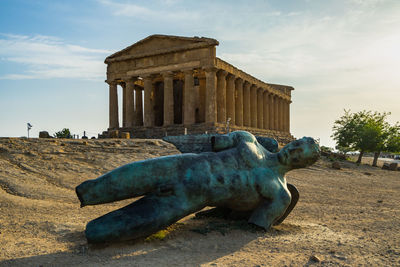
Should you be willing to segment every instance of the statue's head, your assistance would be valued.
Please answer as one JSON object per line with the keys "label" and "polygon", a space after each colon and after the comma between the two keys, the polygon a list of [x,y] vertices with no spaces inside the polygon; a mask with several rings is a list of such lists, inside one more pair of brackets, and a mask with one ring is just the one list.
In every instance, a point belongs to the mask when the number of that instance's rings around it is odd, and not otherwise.
{"label": "statue's head", "polygon": [[278,155],[278,159],[281,164],[286,166],[290,169],[303,168],[311,165],[317,161],[320,155],[320,150],[318,145],[313,138],[309,137],[304,137],[302,138],[291,142],[285,146],[279,151]]}

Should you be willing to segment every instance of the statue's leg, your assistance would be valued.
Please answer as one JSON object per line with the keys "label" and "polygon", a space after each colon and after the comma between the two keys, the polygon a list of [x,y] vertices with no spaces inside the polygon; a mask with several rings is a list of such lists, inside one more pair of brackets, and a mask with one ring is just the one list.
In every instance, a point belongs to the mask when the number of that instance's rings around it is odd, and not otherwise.
{"label": "statue's leg", "polygon": [[179,164],[189,157],[180,155],[164,157],[135,162],[130,163],[115,169],[95,179],[86,181],[76,187],[76,192],[78,197],[81,202],[81,206],[101,204],[140,196],[153,191],[161,184],[173,183],[178,175]]}
{"label": "statue's leg", "polygon": [[173,195],[165,196],[150,195],[142,198],[125,207],[109,213],[91,221],[87,225],[85,233],[89,243],[97,243],[128,240],[148,236],[172,224],[182,218],[204,207],[204,206],[193,204],[193,201],[189,202],[186,197]]}
{"label": "statue's leg", "polygon": [[274,224],[274,222],[284,215],[291,202],[291,197],[290,193],[288,189],[281,186],[276,188],[276,189],[273,193],[272,197],[268,198],[264,198],[253,211],[248,221],[250,223],[254,224],[267,230]]}
{"label": "statue's leg", "polygon": [[299,193],[297,189],[294,185],[288,183],[287,186],[291,194],[291,201],[288,207],[285,212],[278,220],[274,222],[274,225],[278,225],[282,223],[290,213],[293,209],[297,203],[299,198]]}

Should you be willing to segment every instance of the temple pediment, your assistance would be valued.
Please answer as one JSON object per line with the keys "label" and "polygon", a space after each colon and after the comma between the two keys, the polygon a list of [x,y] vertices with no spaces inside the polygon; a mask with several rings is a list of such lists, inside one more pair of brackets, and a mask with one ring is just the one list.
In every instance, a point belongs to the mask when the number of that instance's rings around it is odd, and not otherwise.
{"label": "temple pediment", "polygon": [[140,41],[139,41],[134,44],[123,49],[106,58],[105,62],[107,63],[115,60],[136,57],[142,57],[171,52],[181,51],[205,47],[218,45],[219,44],[217,40],[211,38],[199,37],[185,37],[165,35],[152,35]]}

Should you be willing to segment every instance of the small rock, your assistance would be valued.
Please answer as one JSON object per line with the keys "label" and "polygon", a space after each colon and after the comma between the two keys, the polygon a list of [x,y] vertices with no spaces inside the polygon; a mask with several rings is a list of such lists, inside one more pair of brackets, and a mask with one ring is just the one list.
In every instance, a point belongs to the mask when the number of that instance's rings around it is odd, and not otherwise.
{"label": "small rock", "polygon": [[341,166],[339,162],[337,161],[336,161],[332,163],[332,168],[335,169],[340,170],[341,168]]}
{"label": "small rock", "polygon": [[314,255],[313,254],[310,258],[311,261],[316,262],[321,262],[321,260],[318,256]]}
{"label": "small rock", "polygon": [[382,203],[384,201],[382,200],[378,200],[377,203]]}
{"label": "small rock", "polygon": [[30,156],[38,156],[38,154],[32,151],[28,151],[24,153],[25,155]]}
{"label": "small rock", "polygon": [[332,256],[340,260],[345,260],[343,261],[347,260],[347,257],[342,255],[341,255],[336,254]]}
{"label": "small rock", "polygon": [[363,173],[368,176],[372,175],[372,173],[366,172]]}

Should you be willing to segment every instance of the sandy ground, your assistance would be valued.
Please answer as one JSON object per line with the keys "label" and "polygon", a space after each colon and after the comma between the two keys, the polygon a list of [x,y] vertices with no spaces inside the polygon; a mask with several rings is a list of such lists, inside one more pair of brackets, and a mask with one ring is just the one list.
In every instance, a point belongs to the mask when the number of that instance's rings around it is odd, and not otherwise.
{"label": "sandy ground", "polygon": [[333,170],[329,161],[321,160],[309,168],[292,171],[287,174],[288,181],[300,190],[300,199],[294,210],[282,224],[266,232],[250,227],[246,223],[213,218],[197,219],[192,215],[173,225],[172,229],[164,239],[139,240],[100,246],[88,245],[83,232],[87,222],[105,213],[125,205],[131,201],[81,208],[74,192],[74,187],[87,179],[94,178],[116,167],[132,161],[164,155],[179,153],[173,146],[159,140],[73,140],[0,138],[0,266],[302,266],[306,265],[341,266],[400,266],[400,172],[387,171],[365,165],[358,166],[350,162],[342,163],[342,170]]}

